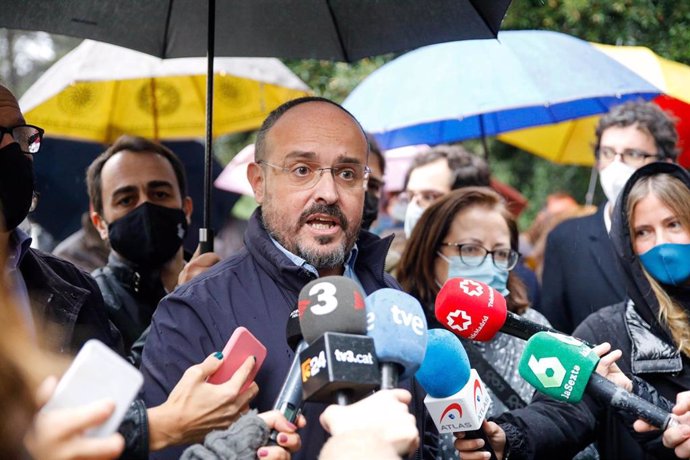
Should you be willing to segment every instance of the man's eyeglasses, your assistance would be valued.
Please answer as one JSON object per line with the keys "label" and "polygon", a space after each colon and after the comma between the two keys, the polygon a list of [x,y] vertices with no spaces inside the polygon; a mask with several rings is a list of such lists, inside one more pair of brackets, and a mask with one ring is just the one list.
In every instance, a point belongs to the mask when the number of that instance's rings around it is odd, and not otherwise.
{"label": "man's eyeglasses", "polygon": [[417,192],[413,191],[404,191],[399,194],[399,199],[405,203],[409,203],[416,199],[419,205],[424,208],[428,207],[431,203],[444,195],[444,193],[439,191],[429,190],[425,190]]}
{"label": "man's eyeglasses", "polygon": [[613,162],[618,155],[620,155],[622,162],[631,166],[641,166],[647,163],[651,159],[659,159],[660,155],[656,154],[651,154],[643,150],[637,149],[626,149],[620,153],[609,147],[601,147],[599,150],[599,158],[604,160],[608,163]]}
{"label": "man's eyeglasses", "polygon": [[325,171],[329,171],[338,186],[345,189],[354,189],[359,188],[366,189],[369,176],[371,171],[368,166],[356,163],[345,163],[337,164],[332,167],[321,167],[317,164],[313,164],[305,162],[297,162],[284,166],[275,165],[264,160],[260,160],[256,163],[269,166],[280,171],[285,174],[289,183],[293,186],[308,189],[314,187],[318,182]]}
{"label": "man's eyeglasses", "polygon": [[520,255],[517,251],[509,248],[502,248],[490,251],[482,246],[474,243],[442,243],[442,245],[455,247],[462,261],[469,266],[475,267],[481,265],[489,254],[491,255],[493,264],[498,268],[506,270],[512,270],[516,265],[519,259]]}
{"label": "man's eyeglasses", "polygon": [[35,154],[39,152],[44,132],[44,129],[31,125],[19,125],[9,128],[0,126],[0,138],[6,134],[10,134],[14,140],[18,143],[21,149],[24,153]]}

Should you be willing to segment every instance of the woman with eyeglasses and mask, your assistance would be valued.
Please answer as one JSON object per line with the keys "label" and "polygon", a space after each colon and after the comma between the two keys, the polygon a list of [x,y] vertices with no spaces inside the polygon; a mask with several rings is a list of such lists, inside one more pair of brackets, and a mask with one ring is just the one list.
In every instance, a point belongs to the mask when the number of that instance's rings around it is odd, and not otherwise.
{"label": "woman with eyeglasses and mask", "polygon": [[[434,305],[437,294],[447,279],[455,277],[468,278],[488,284],[505,296],[509,310],[537,323],[548,325],[548,321],[538,312],[529,308],[525,286],[511,271],[517,264],[519,257],[517,224],[507,209],[501,196],[488,187],[465,187],[453,191],[440,198],[424,211],[410,237],[398,267],[398,280],[404,290],[417,298],[424,307],[429,327],[443,328],[435,318]],[[518,363],[526,342],[499,332],[490,342],[463,343],[465,347],[474,346],[525,402],[530,402],[534,389],[518,375]],[[506,405],[491,392],[492,406],[488,415],[495,416],[507,410]],[[441,458],[458,458],[451,441],[446,441],[440,446],[445,448]]]}

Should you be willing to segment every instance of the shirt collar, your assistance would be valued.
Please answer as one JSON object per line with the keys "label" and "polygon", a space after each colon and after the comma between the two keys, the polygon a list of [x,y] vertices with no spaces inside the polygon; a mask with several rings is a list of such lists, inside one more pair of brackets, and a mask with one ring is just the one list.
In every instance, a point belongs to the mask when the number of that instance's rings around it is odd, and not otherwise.
{"label": "shirt collar", "polygon": [[15,228],[10,234],[9,245],[8,269],[17,270],[23,258],[28,251],[31,245],[32,239],[26,232],[19,228]]}
{"label": "shirt collar", "polygon": [[[271,242],[296,265],[304,268],[318,277],[319,277],[318,269],[302,258],[289,251],[270,235]],[[355,278],[354,269],[358,253],[357,245],[355,244],[350,253],[345,264],[345,267],[343,276],[354,279]]]}

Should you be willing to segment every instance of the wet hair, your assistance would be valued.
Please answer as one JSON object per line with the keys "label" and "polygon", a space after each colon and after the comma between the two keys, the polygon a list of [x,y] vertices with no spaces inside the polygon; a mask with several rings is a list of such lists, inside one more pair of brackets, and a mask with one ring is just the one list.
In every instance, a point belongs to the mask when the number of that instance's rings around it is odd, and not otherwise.
{"label": "wet hair", "polygon": [[[634,249],[634,213],[636,205],[643,199],[651,194],[655,195],[678,219],[685,230],[690,233],[690,188],[679,179],[671,175],[662,173],[643,177],[632,186],[628,195],[626,206],[631,243]],[[650,285],[659,304],[658,321],[668,329],[675,344],[681,352],[690,357],[690,328],[688,328],[688,316],[684,308],[668,294],[658,281],[651,276],[642,265],[642,270]]]}
{"label": "wet hair", "polygon": [[282,104],[271,112],[264,121],[258,131],[255,143],[255,162],[266,159],[266,137],[269,131],[282,116],[291,109],[299,105],[312,102],[321,102],[330,104],[342,111],[352,118],[366,138],[366,134],[358,121],[350,112],[340,105],[333,101],[322,97],[312,96],[308,96],[291,100]]}
{"label": "wet hair", "polygon": [[412,171],[417,168],[436,161],[441,158],[446,158],[452,177],[449,189],[453,190],[468,186],[484,186],[488,187],[490,184],[490,171],[488,165],[484,159],[471,153],[459,145],[438,145],[416,156],[409,167],[404,183],[406,189]]}
{"label": "wet hair", "polygon": [[601,137],[605,130],[612,127],[625,127],[636,125],[640,129],[650,134],[654,140],[661,159],[676,161],[678,154],[677,144],[678,136],[675,125],[675,120],[655,104],[648,102],[635,101],[625,103],[614,107],[600,119],[596,129],[596,136],[595,157],[599,159],[599,153]]}
{"label": "wet hair", "polygon": [[141,137],[122,135],[113,144],[93,161],[88,168],[86,174],[86,180],[88,193],[91,205],[96,213],[102,214],[103,208],[102,186],[101,177],[103,167],[108,160],[118,153],[126,150],[136,153],[154,153],[163,156],[171,165],[175,174],[180,192],[180,196],[184,199],[187,194],[187,180],[184,166],[177,155],[163,145]]}
{"label": "wet hair", "polygon": [[[440,289],[436,284],[435,263],[441,244],[446,237],[457,214],[473,207],[481,207],[490,212],[498,212],[505,220],[510,233],[510,248],[518,252],[518,241],[519,235],[516,221],[508,210],[502,197],[492,189],[487,187],[464,187],[444,195],[427,208],[414,228],[398,265],[397,278],[404,290],[417,298],[426,308],[433,307],[437,295]],[[510,311],[519,314],[524,313],[529,304],[525,286],[515,273],[510,271],[507,286],[510,293],[506,300]]]}

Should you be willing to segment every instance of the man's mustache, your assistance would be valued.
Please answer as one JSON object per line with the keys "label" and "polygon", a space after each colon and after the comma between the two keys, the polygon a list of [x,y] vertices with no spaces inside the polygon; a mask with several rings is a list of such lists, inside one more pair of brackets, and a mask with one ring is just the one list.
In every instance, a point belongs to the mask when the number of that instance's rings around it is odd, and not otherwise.
{"label": "man's mustache", "polygon": [[305,225],[310,215],[321,214],[328,215],[335,218],[342,229],[347,230],[348,226],[348,222],[344,214],[336,204],[330,205],[315,203],[302,213],[299,220],[299,226]]}

